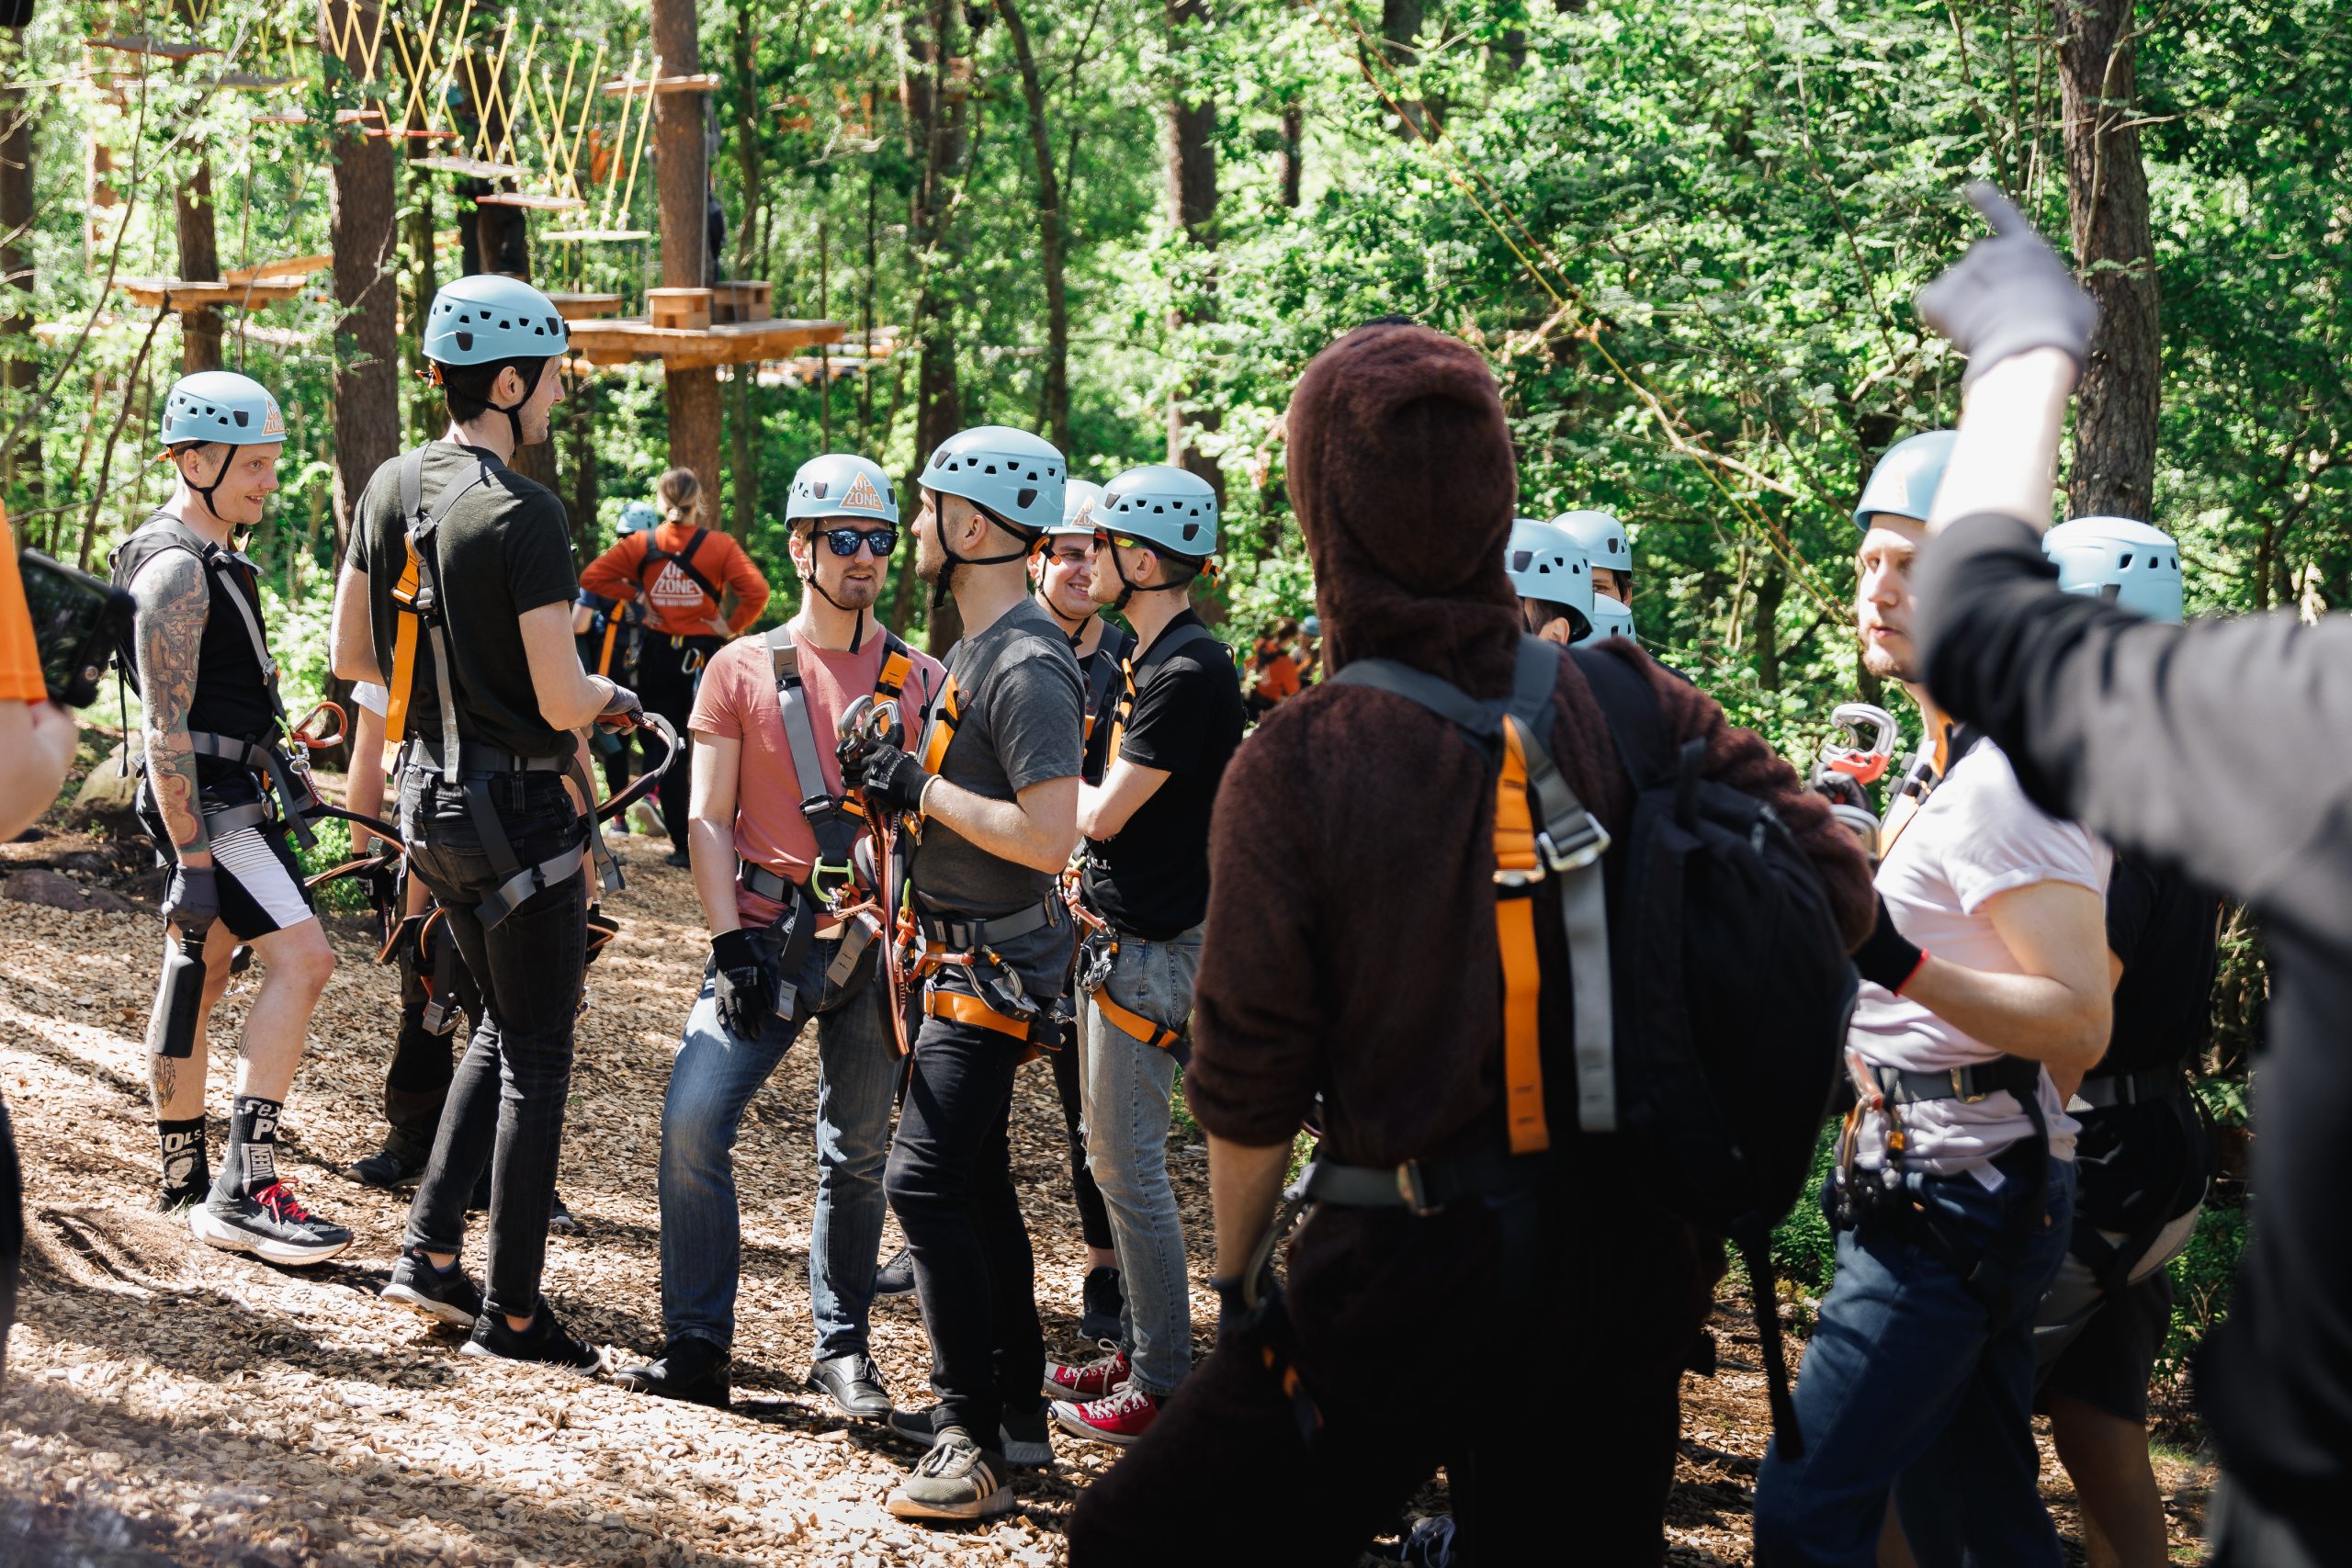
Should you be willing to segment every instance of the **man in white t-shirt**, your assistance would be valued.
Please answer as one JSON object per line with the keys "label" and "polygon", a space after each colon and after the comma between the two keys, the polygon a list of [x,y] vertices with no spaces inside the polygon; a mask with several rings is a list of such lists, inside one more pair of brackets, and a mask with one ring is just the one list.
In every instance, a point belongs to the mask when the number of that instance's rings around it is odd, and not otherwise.
{"label": "man in white t-shirt", "polygon": [[2111,854],[2097,838],[2033,807],[1998,749],[1950,729],[1920,684],[1910,634],[1909,571],[1941,467],[1941,443],[1890,452],[1862,497],[1858,615],[1866,667],[1912,692],[1929,736],[1917,786],[1890,819],[1878,877],[1880,928],[1854,956],[1864,981],[1849,1040],[1848,1065],[1859,1096],[1827,1200],[1838,1232],[1838,1267],[1795,1392],[1803,1455],[1770,1451],[1758,1479],[1755,1535],[1758,1564],[1872,1565],[1890,1495],[1906,1534],[1932,1562],[2055,1566],[2060,1547],[2038,1493],[2039,1459],[2030,1431],[2034,1313],[2071,1235],[2074,1125],[2053,1076],[2071,1089],[2106,1047],[2111,1002],[2102,908]]}

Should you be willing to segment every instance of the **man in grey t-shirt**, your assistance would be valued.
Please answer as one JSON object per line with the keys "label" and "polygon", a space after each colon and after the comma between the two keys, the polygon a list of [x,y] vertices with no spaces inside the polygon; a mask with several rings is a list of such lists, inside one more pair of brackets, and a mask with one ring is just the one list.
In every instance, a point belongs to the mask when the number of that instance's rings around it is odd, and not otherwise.
{"label": "man in grey t-shirt", "polygon": [[1051,1461],[1044,1403],[1045,1351],[1034,1298],[1033,1258],[1009,1168],[1008,1119],[1013,1075],[1034,1042],[1058,1043],[1049,1004],[1062,990],[1073,931],[1053,885],[1076,845],[1083,708],[1077,661],[1053,622],[1028,599],[1025,557],[1062,513],[1066,471],[1060,452],[1028,432],[980,426],[943,442],[920,477],[922,508],[915,526],[917,570],[939,599],[952,591],[967,629],[913,750],[872,745],[844,766],[870,806],[898,813],[920,833],[910,873],[926,953],[952,961],[930,969],[906,1098],[886,1173],[885,1190],[905,1233],[932,1351],[935,1407],[892,1413],[891,1428],[930,1450],[887,1505],[899,1517],[951,1521],[997,1516],[1016,1508],[1007,1462],[1036,1467]]}

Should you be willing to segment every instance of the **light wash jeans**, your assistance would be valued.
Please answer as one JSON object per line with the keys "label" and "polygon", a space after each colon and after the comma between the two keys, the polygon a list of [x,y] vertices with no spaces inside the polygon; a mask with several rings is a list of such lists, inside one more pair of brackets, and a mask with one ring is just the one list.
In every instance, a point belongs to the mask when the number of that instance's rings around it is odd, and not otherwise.
{"label": "light wash jeans", "polygon": [[[1191,1369],[1189,1283],[1181,1216],[1167,1169],[1167,1143],[1177,1061],[1171,1053],[1136,1038],[1110,1021],[1088,992],[1078,1012],[1081,1103],[1089,1166],[1109,1210],[1125,1303],[1122,1348],[1129,1356],[1135,1386],[1158,1396],[1172,1393]],[[1117,1004],[1154,1022],[1178,1028],[1190,1014],[1202,946],[1199,926],[1169,942],[1148,942],[1124,932],[1105,987]]]}
{"label": "light wash jeans", "polygon": [[[659,1188],[663,1319],[669,1339],[695,1337],[730,1348],[740,1274],[741,1229],[732,1154],[745,1107],[803,1031],[803,1020],[772,1018],[757,1041],[732,1035],[718,1020],[713,977],[707,969],[675,1058],[662,1111]],[[882,1180],[898,1067],[888,1014],[888,987],[876,976],[853,1000],[816,1020],[820,1070],[814,1125],[820,1179],[808,1253],[810,1296],[819,1358],[864,1351],[886,1206]],[[812,942],[798,994],[815,997],[839,943]]]}

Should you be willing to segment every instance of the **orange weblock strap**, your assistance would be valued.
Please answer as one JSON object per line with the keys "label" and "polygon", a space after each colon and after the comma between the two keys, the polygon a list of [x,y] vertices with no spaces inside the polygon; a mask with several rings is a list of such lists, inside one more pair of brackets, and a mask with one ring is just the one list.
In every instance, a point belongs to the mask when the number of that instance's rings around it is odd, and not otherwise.
{"label": "orange weblock strap", "polygon": [[998,1011],[980,999],[967,993],[945,990],[935,986],[925,995],[924,1010],[928,1016],[998,1032],[1026,1043],[1031,1036],[1028,1021]]}
{"label": "orange weblock strap", "polygon": [[925,771],[936,774],[939,771],[961,716],[961,695],[955,678],[951,673],[947,678],[922,735],[921,762]]}
{"label": "orange weblock strap", "polygon": [[1506,1113],[1510,1150],[1514,1155],[1544,1151],[1551,1145],[1544,1110],[1540,1026],[1541,969],[1535,937],[1531,883],[1541,869],[1529,796],[1525,754],[1517,725],[1507,718],[1503,725],[1504,753],[1497,784],[1494,843],[1498,867],[1497,932],[1503,970]]}
{"label": "orange weblock strap", "polygon": [[1110,1022],[1131,1036],[1155,1048],[1165,1050],[1173,1047],[1185,1038],[1184,1031],[1170,1029],[1154,1022],[1114,1001],[1104,987],[1090,993],[1091,1002]]}
{"label": "orange weblock strap", "polygon": [[400,539],[403,565],[392,593],[396,613],[392,669],[390,672],[384,748],[384,766],[393,767],[395,754],[407,735],[406,728],[415,671],[420,618],[414,604],[419,591],[419,563],[404,536]]}

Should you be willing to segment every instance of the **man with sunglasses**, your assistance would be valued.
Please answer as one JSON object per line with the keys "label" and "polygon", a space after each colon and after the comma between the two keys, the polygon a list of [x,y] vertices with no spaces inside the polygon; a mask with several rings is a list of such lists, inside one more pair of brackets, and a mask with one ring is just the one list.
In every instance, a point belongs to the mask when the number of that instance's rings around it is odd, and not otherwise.
{"label": "man with sunglasses", "polygon": [[616,1375],[625,1388],[725,1407],[741,1245],[732,1153],[746,1105],[814,1017],[820,1068],[814,1118],[820,1178],[807,1259],[818,1343],[806,1385],[853,1419],[883,1420],[892,1404],[869,1353],[868,1317],[885,1211],[882,1178],[897,1074],[887,987],[873,980],[879,950],[875,924],[832,912],[865,897],[873,874],[856,868],[866,819],[844,794],[834,739],[841,713],[866,694],[899,702],[910,726],[944,680],[943,669],[870,619],[899,537],[899,507],[887,472],[863,457],[828,453],[802,466],[787,499],[790,559],[807,591],[799,615],[764,637],[738,639],[711,658],[695,699],[689,842],[695,885],[712,934],[711,959],[682,1039],[663,1105],[660,1185],[663,1348]]}
{"label": "man with sunglasses", "polygon": [[1126,1303],[1116,1354],[1087,1366],[1055,1369],[1057,1425],[1082,1438],[1125,1446],[1140,1438],[1191,1367],[1190,1295],[1182,1219],[1167,1169],[1166,1144],[1176,1070],[1183,1055],[1209,891],[1208,844],[1211,811],[1225,770],[1247,723],[1235,663],[1190,607],[1190,590],[1216,550],[1218,511],[1215,490],[1198,476],[1170,465],[1132,468],[1111,481],[1098,508],[1093,599],[1127,615],[1139,645],[1121,664],[1121,694],[1109,731],[1109,762],[1100,783],[1081,789],[1078,821],[1088,840],[1082,893],[1091,928],[1079,959],[1080,1069],[1089,1162],[1110,1212]]}

